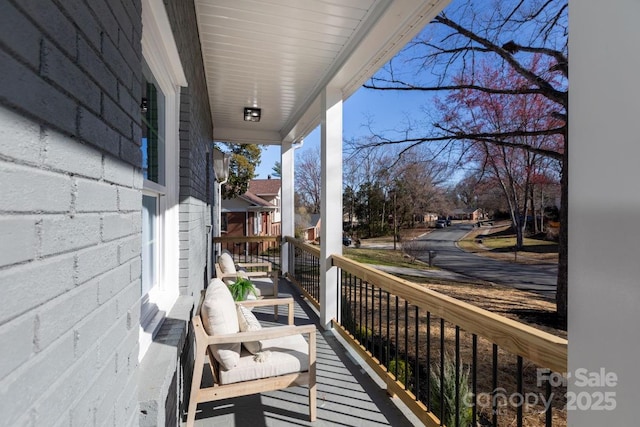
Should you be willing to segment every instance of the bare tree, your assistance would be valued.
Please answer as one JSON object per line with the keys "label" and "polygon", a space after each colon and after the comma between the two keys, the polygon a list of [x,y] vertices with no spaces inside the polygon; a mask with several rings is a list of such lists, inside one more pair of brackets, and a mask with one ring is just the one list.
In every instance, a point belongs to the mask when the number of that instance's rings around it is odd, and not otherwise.
{"label": "bare tree", "polygon": [[[434,19],[432,24],[392,62],[368,82],[365,87],[379,90],[436,92],[466,91],[514,97],[542,96],[555,106],[554,110],[543,112],[556,119],[545,124],[537,121],[535,126],[511,126],[507,124],[490,130],[473,127],[449,127],[440,119],[418,130],[410,128],[395,137],[379,134],[369,142],[368,146],[399,144],[405,149],[425,143],[436,143],[451,149],[451,143],[457,141],[489,144],[493,146],[516,148],[558,160],[561,164],[561,229],[559,239],[559,260],[556,298],[557,312],[561,321],[566,321],[567,297],[567,260],[568,118],[568,6],[566,0],[521,0],[514,2],[495,1],[490,5],[483,1],[466,0],[454,3]],[[515,86],[503,86],[478,82],[482,66],[487,64],[511,70],[525,81]],[[558,135],[561,142],[557,147],[541,147],[528,144],[528,138]],[[534,56],[538,58],[538,69],[532,68]],[[404,62],[401,68],[395,67],[398,61]]]}
{"label": "bare tree", "polygon": [[301,200],[309,213],[319,213],[321,205],[321,185],[320,150],[320,148],[303,151],[295,165],[295,189]]}

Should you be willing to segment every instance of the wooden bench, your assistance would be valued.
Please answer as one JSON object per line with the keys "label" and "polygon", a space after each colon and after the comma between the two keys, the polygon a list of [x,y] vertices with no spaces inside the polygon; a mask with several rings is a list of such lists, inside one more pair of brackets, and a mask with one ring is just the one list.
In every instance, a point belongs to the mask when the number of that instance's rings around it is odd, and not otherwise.
{"label": "wooden bench", "polygon": [[[220,256],[215,264],[216,278],[220,279],[228,285],[237,280],[238,276],[247,278],[253,283],[258,298],[277,298],[279,293],[278,288],[278,272],[274,271],[270,262],[239,263],[235,263],[229,252],[223,252]],[[278,314],[278,306],[274,304],[274,315],[277,320]]]}
{"label": "wooden bench", "polygon": [[[303,385],[308,385],[309,413],[310,422],[316,420],[316,325],[294,326],[293,307],[294,302],[292,298],[279,298],[277,304],[288,305],[288,325],[268,327],[252,331],[220,334],[210,333],[206,329],[211,330],[216,310],[236,310],[237,304],[249,308],[275,304],[273,300],[259,300],[234,302],[229,292],[228,298],[221,286],[228,290],[222,281],[213,279],[206,293],[213,292],[209,299],[204,293],[192,322],[195,338],[195,360],[187,418],[187,427],[193,427],[198,403],[213,401]],[[216,356],[217,346],[248,342],[260,342],[262,347],[261,352],[268,355],[261,361],[256,359],[256,355],[250,353],[242,346],[237,366],[226,369]],[[202,382],[204,367],[207,360],[214,382],[213,386],[202,387]],[[283,372],[273,376],[261,376],[260,372]],[[309,335],[306,343],[302,335]],[[237,380],[244,377],[249,377],[244,380]]]}

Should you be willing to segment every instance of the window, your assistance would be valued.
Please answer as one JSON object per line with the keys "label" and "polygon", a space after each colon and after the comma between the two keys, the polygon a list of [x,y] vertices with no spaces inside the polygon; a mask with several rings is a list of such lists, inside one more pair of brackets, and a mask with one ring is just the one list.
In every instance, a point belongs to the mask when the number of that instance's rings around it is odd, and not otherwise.
{"label": "window", "polygon": [[142,65],[141,98],[141,144],[143,182],[142,197],[142,232],[141,253],[142,269],[140,290],[141,294],[140,331],[139,339],[140,349],[138,357],[142,359],[164,319],[175,303],[179,295],[179,144],[178,135],[180,86],[187,85],[163,1],[142,0]]}
{"label": "window", "polygon": [[142,127],[142,139],[141,143],[143,174],[144,179],[161,185],[165,184],[164,178],[165,142],[165,98],[146,61],[143,61],[143,71],[144,81],[142,85],[142,102],[143,106]]}
{"label": "window", "polygon": [[143,296],[142,319],[143,323],[149,323],[158,309],[149,302],[149,293],[159,285],[159,264],[161,260],[161,243],[160,235],[162,220],[160,209],[161,198],[166,191],[164,184],[165,111],[164,96],[151,72],[147,63],[143,60],[143,75],[145,80],[142,86],[142,136],[141,146],[142,156],[142,170],[144,181],[144,190],[142,200],[142,269],[141,292]]}
{"label": "window", "polygon": [[227,212],[222,212],[221,215],[221,232],[228,232],[228,217]]}

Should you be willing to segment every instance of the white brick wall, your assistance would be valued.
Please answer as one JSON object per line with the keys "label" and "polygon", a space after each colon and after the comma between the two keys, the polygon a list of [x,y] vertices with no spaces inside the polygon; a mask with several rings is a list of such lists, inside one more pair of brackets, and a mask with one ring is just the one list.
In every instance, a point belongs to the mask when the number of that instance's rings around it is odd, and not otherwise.
{"label": "white brick wall", "polygon": [[0,107],[0,287],[3,299],[12,303],[0,305],[0,342],[11,345],[0,345],[0,425],[120,426],[137,424],[136,374],[138,363],[138,338],[140,298],[141,196],[139,170],[100,151],[50,130],[46,130]]}

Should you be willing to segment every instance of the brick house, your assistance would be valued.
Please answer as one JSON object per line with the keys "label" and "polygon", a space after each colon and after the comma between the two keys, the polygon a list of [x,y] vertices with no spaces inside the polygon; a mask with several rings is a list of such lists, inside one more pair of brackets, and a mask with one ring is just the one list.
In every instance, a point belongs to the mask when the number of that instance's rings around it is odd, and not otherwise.
{"label": "brick house", "polygon": [[280,228],[281,217],[280,192],[281,184],[279,179],[270,179],[255,179],[250,181],[248,190],[243,194],[233,199],[221,201],[222,234],[230,237],[241,236],[280,236]]}

